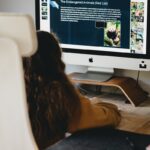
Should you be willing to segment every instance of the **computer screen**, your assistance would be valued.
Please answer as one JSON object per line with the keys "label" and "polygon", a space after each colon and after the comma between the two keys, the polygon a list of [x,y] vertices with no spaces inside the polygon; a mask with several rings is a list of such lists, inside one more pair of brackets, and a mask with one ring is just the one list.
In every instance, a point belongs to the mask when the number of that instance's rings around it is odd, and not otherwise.
{"label": "computer screen", "polygon": [[[111,67],[115,68],[136,69],[149,70],[150,47],[149,36],[149,19],[148,21],[149,13],[148,7],[149,5],[148,0],[37,0],[36,3],[36,21],[37,29],[44,30],[50,32],[54,32],[59,39],[63,52],[68,56],[64,57],[67,63],[86,65],[100,66],[105,67]],[[121,64],[124,59],[124,63],[122,66]],[[109,64],[105,63],[109,60]]]}

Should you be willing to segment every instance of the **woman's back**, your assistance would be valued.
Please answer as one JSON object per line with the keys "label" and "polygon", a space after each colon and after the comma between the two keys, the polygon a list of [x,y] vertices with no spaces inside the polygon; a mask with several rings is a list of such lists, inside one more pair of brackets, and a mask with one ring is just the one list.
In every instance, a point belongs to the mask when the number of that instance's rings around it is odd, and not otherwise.
{"label": "woman's back", "polygon": [[32,130],[36,141],[40,149],[43,149],[54,143],[60,139],[64,137],[65,132],[75,132],[79,130],[97,127],[106,126],[115,126],[119,123],[120,119],[120,115],[115,105],[105,103],[93,104],[86,98],[80,95],[73,86],[67,77],[64,71],[65,66],[61,59],[61,49],[58,42],[52,34],[42,31],[37,32],[38,42],[38,48],[37,53],[30,58],[24,58],[25,77],[26,85],[27,97],[29,109],[29,113],[31,122]]}
{"label": "woman's back", "polygon": [[30,58],[24,58],[25,77],[26,85],[27,97],[29,108],[29,113],[33,132],[38,145],[42,148],[49,145],[53,143],[60,138],[62,138],[68,127],[68,123],[74,112],[76,108],[80,108],[79,96],[78,95],[73,87],[70,83],[67,77],[64,72],[65,66],[61,59],[61,50],[57,41],[53,35],[45,32],[39,31],[41,32],[37,32],[38,42],[38,49],[37,53]]}

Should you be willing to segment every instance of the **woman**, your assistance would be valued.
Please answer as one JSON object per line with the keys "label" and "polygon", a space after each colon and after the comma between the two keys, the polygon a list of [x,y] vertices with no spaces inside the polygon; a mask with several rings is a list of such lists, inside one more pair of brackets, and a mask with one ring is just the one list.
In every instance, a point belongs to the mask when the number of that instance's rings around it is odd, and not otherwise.
{"label": "woman", "polygon": [[57,40],[54,35],[44,31],[37,32],[38,44],[38,49],[36,53],[30,58],[24,58],[25,78],[26,83],[27,97],[29,108],[29,112],[31,123],[33,133],[36,141],[40,149],[43,149],[59,140],[63,138],[66,132],[70,132],[72,133],[78,130],[104,126],[117,126],[120,120],[120,115],[115,105],[103,103],[93,104],[86,98],[80,95],[75,89],[67,77],[65,73],[65,66],[61,59],[61,49]]}

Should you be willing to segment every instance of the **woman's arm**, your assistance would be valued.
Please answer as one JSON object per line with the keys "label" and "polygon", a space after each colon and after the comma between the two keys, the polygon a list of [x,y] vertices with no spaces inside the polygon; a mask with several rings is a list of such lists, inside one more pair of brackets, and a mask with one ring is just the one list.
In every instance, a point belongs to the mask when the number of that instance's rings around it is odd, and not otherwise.
{"label": "woman's arm", "polygon": [[[121,119],[121,116],[118,110],[117,106],[114,105],[109,103],[100,102],[95,104],[93,103],[85,97],[81,96],[80,97],[81,108],[80,113],[77,111],[76,111],[74,116],[70,121],[69,125],[68,132],[76,132],[76,131],[90,128],[106,126],[114,126],[114,127],[118,125]],[[78,111],[78,108],[77,109]]]}

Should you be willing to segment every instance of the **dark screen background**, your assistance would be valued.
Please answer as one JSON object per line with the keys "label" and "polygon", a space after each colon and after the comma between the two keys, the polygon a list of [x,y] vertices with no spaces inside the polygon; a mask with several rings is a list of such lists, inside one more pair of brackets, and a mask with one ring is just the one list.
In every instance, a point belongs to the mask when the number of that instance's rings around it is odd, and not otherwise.
{"label": "dark screen background", "polygon": [[[62,22],[60,16],[60,8],[64,6],[67,7],[67,6],[76,7],[85,7],[89,8],[93,7],[90,5],[84,4],[85,5],[79,4],[78,5],[72,4],[65,4],[60,2],[62,1],[58,0],[56,1],[59,6],[59,9],[56,8],[51,5],[50,6],[50,27],[52,32],[56,33],[59,38],[61,43],[66,44],[73,44],[91,46],[99,46],[103,47],[104,45],[104,29],[102,28],[96,28],[95,25],[95,21],[84,21],[82,20],[76,23],[77,22]],[[107,6],[93,6],[95,7],[100,8],[115,9],[119,9],[121,12],[121,20],[120,18],[121,26],[121,43],[120,47],[123,48],[129,48],[130,46],[130,0],[105,0],[105,2],[108,1],[109,5]],[[96,0],[100,2],[103,0]],[[76,1],[78,0],[74,0]]]}

